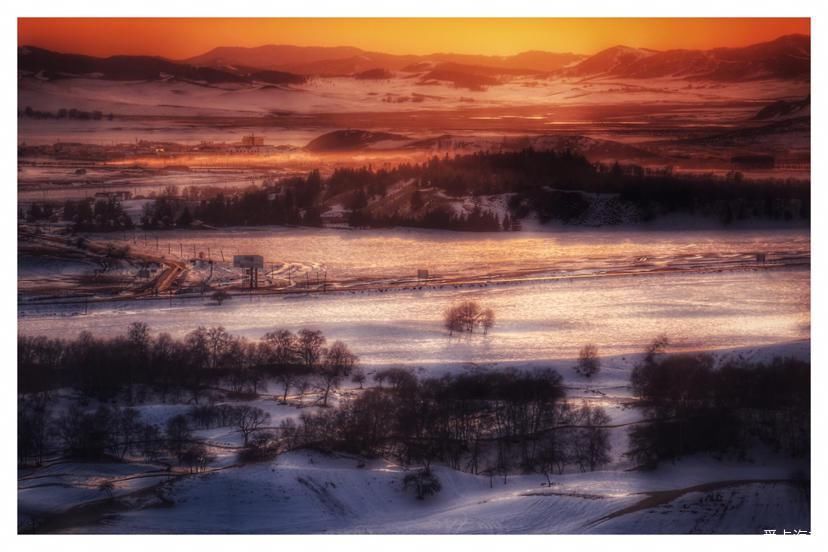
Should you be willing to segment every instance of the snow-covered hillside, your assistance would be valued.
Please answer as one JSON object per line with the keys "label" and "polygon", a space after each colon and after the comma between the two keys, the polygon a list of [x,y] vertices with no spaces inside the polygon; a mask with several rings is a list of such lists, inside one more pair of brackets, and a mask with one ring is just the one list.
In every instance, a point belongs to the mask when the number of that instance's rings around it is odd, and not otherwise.
{"label": "snow-covered hillside", "polygon": [[154,498],[134,502],[136,509],[112,512],[93,525],[69,527],[72,532],[119,533],[493,533],[734,533],[761,534],[764,529],[810,529],[808,492],[787,481],[791,470],[781,465],[744,466],[695,458],[651,473],[607,471],[556,476],[550,488],[541,475],[511,476],[507,479],[476,476],[439,467],[434,468],[444,487],[438,495],[419,501],[401,483],[406,471],[392,463],[300,451],[284,455],[274,462],[235,467],[185,478],[164,487]]}

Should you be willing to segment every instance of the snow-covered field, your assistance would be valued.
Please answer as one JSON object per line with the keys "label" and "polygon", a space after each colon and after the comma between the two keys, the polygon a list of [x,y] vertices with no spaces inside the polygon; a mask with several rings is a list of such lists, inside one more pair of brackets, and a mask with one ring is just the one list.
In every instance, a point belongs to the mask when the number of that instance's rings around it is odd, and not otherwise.
{"label": "snow-covered field", "polygon": [[[146,321],[154,332],[166,332],[179,337],[199,326],[224,326],[228,331],[256,339],[277,328],[296,330],[305,327],[321,329],[330,340],[342,339],[359,355],[363,364],[425,366],[450,363],[502,363],[574,358],[582,345],[593,341],[605,355],[622,355],[638,352],[657,335],[665,332],[679,349],[746,347],[809,339],[810,333],[810,276],[807,269],[686,275],[647,276],[429,291],[401,291],[319,295],[307,297],[236,297],[218,307],[206,298],[178,300],[170,308],[165,301],[117,303],[91,306],[87,316],[56,314],[56,307],[42,307],[42,315],[27,306],[17,322],[20,334],[74,337],[84,329],[100,336],[122,335],[132,321]],[[494,329],[487,337],[450,338],[442,327],[442,310],[460,299],[475,299],[494,310],[498,319]]]}
{"label": "snow-covered field", "polygon": [[[463,473],[439,466],[434,469],[444,486],[440,493],[421,502],[403,488],[404,469],[392,463],[301,451],[282,455],[274,462],[237,466],[180,479],[163,489],[164,502],[147,500],[134,509],[108,513],[90,523],[65,528],[70,532],[117,533],[494,533],[733,533],[762,534],[763,529],[810,530],[808,492],[786,481],[791,475],[791,465],[772,461],[754,466],[694,458],[650,472],[623,472],[614,470],[556,475],[550,488],[542,475],[510,476],[506,481]],[[32,496],[27,491],[20,500],[28,503]]]}
{"label": "snow-covered field", "polygon": [[[298,329],[308,327],[321,329],[329,338],[345,340],[368,366],[403,364],[414,367],[464,363],[498,364],[574,358],[582,344],[593,341],[604,355],[620,357],[641,351],[655,336],[666,332],[678,350],[753,347],[810,339],[810,239],[807,230],[750,230],[726,232],[690,232],[586,231],[566,233],[473,235],[460,233],[411,231],[366,232],[325,230],[271,229],[267,230],[155,234],[162,240],[226,256],[241,253],[264,253],[266,264],[288,262],[299,268],[292,275],[297,280],[314,280],[326,271],[328,281],[369,280],[376,284],[371,290],[284,296],[236,296],[219,307],[204,297],[60,306],[19,303],[19,333],[74,337],[83,329],[105,337],[124,333],[131,322],[144,321],[155,331],[181,336],[200,325],[221,325],[231,332],[257,339],[276,328]],[[461,299],[474,299],[495,311],[497,325],[487,337],[449,338],[442,326],[443,309]],[[475,283],[435,285],[411,283],[391,288],[390,281],[414,277],[418,268],[428,268],[434,276],[467,276]],[[750,264],[755,251],[769,251],[769,259],[799,256],[807,263],[796,267],[763,269]],[[634,273],[649,266],[645,275]],[[87,307],[89,315],[78,316]]]}
{"label": "snow-covered field", "polygon": [[[568,398],[576,404],[584,400],[603,407],[609,416],[611,462],[601,471],[582,473],[572,466],[560,475],[553,475],[550,487],[542,474],[498,476],[491,478],[435,466],[443,488],[439,494],[420,502],[401,483],[407,470],[391,461],[305,451],[288,452],[269,462],[241,464],[236,457],[243,440],[233,426],[195,431],[195,436],[204,440],[215,457],[205,474],[191,474],[157,464],[60,461],[39,469],[18,471],[18,509],[21,528],[47,520],[48,531],[108,533],[688,533],[760,533],[765,529],[810,530],[809,492],[791,479],[808,472],[807,461],[795,461],[760,448],[749,453],[747,460],[717,459],[701,454],[650,471],[629,471],[634,463],[626,457],[628,428],[644,419],[641,410],[629,403],[629,374],[640,355],[604,359],[604,369],[588,381],[571,371],[571,361],[552,364],[563,374]],[[722,351],[714,354],[719,363],[735,357],[761,362],[778,355],[810,359],[808,342]],[[244,402],[269,412],[272,426],[320,407],[302,406],[293,396],[288,406],[273,399],[281,390],[265,388],[257,399]],[[172,417],[186,412],[192,405],[151,403],[137,405],[142,421],[162,426]],[[356,390],[351,384],[335,396],[334,401]],[[103,482],[113,483],[108,495],[100,486]]]}
{"label": "snow-covered field", "polygon": [[[527,115],[542,118],[554,107],[616,105],[631,101],[650,104],[650,114],[673,110],[676,105],[710,106],[708,111],[699,113],[721,121],[723,104],[728,102],[789,97],[801,97],[808,94],[808,84],[774,80],[747,83],[713,82],[690,85],[683,79],[649,79],[644,86],[640,80],[609,78],[585,80],[563,78],[515,78],[504,84],[472,90],[438,82],[412,86],[410,75],[402,74],[398,77],[382,80],[359,80],[351,78],[317,78],[303,85],[278,87],[255,84],[232,84],[208,85],[171,81],[151,82],[147,81],[119,82],[85,78],[51,81],[28,77],[19,79],[19,109],[28,106],[41,110],[56,110],[67,105],[82,109],[96,109],[121,115],[142,116],[258,116],[274,112],[302,113],[387,112],[432,110],[445,111],[475,108],[536,107],[539,112]],[[550,117],[547,124],[561,124],[560,117]],[[740,113],[737,108],[730,116]]]}
{"label": "snow-covered field", "polygon": [[[562,373],[569,400],[603,406],[610,417],[611,463],[601,471],[581,473],[571,468],[546,487],[544,475],[510,475],[506,481],[435,467],[444,490],[421,502],[402,487],[405,469],[391,462],[294,450],[269,463],[238,464],[241,436],[233,426],[196,431],[216,456],[206,473],[190,475],[153,464],[64,462],[18,473],[18,507],[21,526],[43,519],[58,519],[49,531],[131,533],[758,533],[766,529],[810,530],[809,492],[791,481],[798,470],[807,474],[807,466],[765,451],[752,451],[747,461],[692,457],[650,472],[629,471],[627,429],[642,420],[643,412],[630,404],[629,375],[646,344],[663,332],[672,339],[671,351],[713,349],[719,362],[737,358],[762,362],[781,355],[810,360],[810,239],[807,230],[669,231],[583,231],[482,235],[404,230],[372,233],[326,230],[266,229],[206,233],[158,233],[159,238],[222,250],[226,256],[252,249],[267,259],[359,279],[379,274],[388,281],[411,276],[421,266],[443,275],[468,273],[481,282],[452,285],[407,286],[295,296],[237,296],[217,307],[206,298],[92,304],[87,315],[77,315],[75,306],[33,306],[24,300],[18,307],[19,333],[71,337],[86,329],[99,337],[123,334],[131,322],[146,321],[153,331],[180,337],[199,325],[223,325],[228,331],[255,339],[277,328],[319,328],[330,340],[343,339],[357,355],[369,376],[380,367],[403,365],[422,376],[476,369],[551,367]],[[467,297],[495,310],[497,324],[488,336],[450,338],[442,327],[443,308]],[[266,388],[250,404],[268,411],[272,425],[316,409],[310,403],[283,405],[273,399],[281,390]],[[589,381],[572,370],[578,351],[587,341],[597,344],[603,361],[601,373]],[[149,403],[136,406],[144,422],[163,426],[170,417],[186,412],[190,405]],[[769,251],[771,259],[800,258],[802,265],[773,268],[749,266],[754,251]],[[609,274],[642,264],[675,269],[637,274]],[[527,273],[545,266],[570,276],[558,279],[529,277]],[[485,275],[501,272],[517,275],[508,281],[486,281]],[[355,391],[352,383],[333,397],[333,403]],[[99,484],[112,481],[111,501]],[[66,518],[49,518],[63,511]]]}

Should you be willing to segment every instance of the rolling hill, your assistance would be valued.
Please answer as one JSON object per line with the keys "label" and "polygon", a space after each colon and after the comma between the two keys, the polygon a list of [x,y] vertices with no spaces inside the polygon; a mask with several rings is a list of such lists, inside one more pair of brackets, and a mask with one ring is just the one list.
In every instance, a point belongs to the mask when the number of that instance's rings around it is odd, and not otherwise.
{"label": "rolling hill", "polygon": [[397,71],[415,68],[419,65],[425,71],[439,64],[455,64],[467,66],[477,66],[491,70],[500,70],[508,72],[550,72],[558,70],[585,57],[577,54],[530,51],[511,56],[492,56],[443,53],[424,55],[398,55],[367,51],[350,47],[302,47],[286,45],[267,45],[253,48],[235,47],[221,47],[182,61],[187,64],[216,68],[242,66],[285,71],[308,75],[331,76],[343,76],[378,69]]}
{"label": "rolling hill", "polygon": [[103,58],[74,54],[66,54],[29,46],[18,47],[18,71],[36,75],[46,79],[53,80],[65,78],[89,77],[115,81],[146,81],[174,79],[211,83],[232,83],[261,82],[269,84],[298,84],[307,80],[302,76],[280,71],[256,69],[221,69],[174,62],[159,57],[143,56],[114,56]]}
{"label": "rolling hill", "polygon": [[588,57],[567,53],[531,51],[509,56],[489,56],[443,53],[424,55],[398,55],[366,51],[352,47],[306,47],[283,45],[269,45],[252,48],[236,47],[220,47],[195,57],[178,61],[148,56],[115,56],[104,58],[54,52],[40,48],[25,46],[18,49],[18,70],[50,79],[90,76],[111,80],[153,80],[169,78],[213,83],[257,81],[272,84],[296,84],[304,82],[307,76],[353,76],[357,78],[389,78],[395,71],[419,73],[423,81],[448,81],[456,86],[474,89],[499,83],[499,78],[519,75],[638,79],[669,77],[680,79],[735,82],[761,79],[806,80],[810,79],[810,37],[805,35],[786,35],[771,41],[738,48],[718,48],[707,50],[674,50],[660,51],[622,46],[614,46]]}
{"label": "rolling hill", "polygon": [[658,51],[618,46],[604,50],[584,60],[565,71],[566,75],[585,77],[606,76],[616,78],[637,78],[641,79],[667,77],[716,81],[734,81],[764,79],[779,79],[806,80],[810,78],[810,37],[805,35],[787,35],[768,42],[737,48],[717,48],[709,50],[678,50]]}

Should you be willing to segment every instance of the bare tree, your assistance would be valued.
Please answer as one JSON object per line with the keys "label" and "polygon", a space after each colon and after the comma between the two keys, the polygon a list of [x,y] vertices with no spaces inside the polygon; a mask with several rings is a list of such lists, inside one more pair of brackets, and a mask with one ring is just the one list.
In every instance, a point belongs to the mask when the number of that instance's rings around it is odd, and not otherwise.
{"label": "bare tree", "polygon": [[426,497],[439,493],[442,488],[441,482],[438,478],[430,469],[426,468],[406,475],[403,479],[404,490],[413,485],[418,500],[422,500]]}
{"label": "bare tree", "polygon": [[300,379],[304,377],[304,370],[299,367],[299,342],[297,336],[287,330],[279,330],[265,334],[263,342],[266,360],[272,375],[283,386],[283,402],[286,402],[290,388],[298,385]]}
{"label": "bare tree", "polygon": [[146,461],[156,461],[160,455],[163,442],[162,443],[161,434],[158,426],[150,424],[144,424],[141,429],[140,436],[140,452]]}
{"label": "bare tree", "polygon": [[552,474],[561,474],[565,466],[569,461],[568,448],[569,432],[562,430],[555,430],[547,432],[540,438],[536,455],[537,466],[547,479],[547,485],[551,487],[552,483],[551,478]]}
{"label": "bare tree", "polygon": [[187,444],[192,438],[192,436],[186,416],[179,414],[168,420],[166,427],[167,447],[177,458],[180,462]]}
{"label": "bare tree", "polygon": [[483,310],[480,320],[480,324],[483,330],[484,335],[487,335],[489,331],[494,327],[495,322],[495,318],[494,311],[489,308]]}
{"label": "bare tree", "polygon": [[238,417],[237,426],[242,434],[245,448],[248,446],[250,435],[268,423],[270,419],[270,414],[257,407],[252,407],[245,405],[238,408]]}
{"label": "bare tree", "polygon": [[203,443],[194,443],[185,450],[182,455],[181,462],[189,468],[190,473],[197,473],[205,469],[210,462],[215,459],[215,456],[211,455]]}
{"label": "bare tree", "polygon": [[481,327],[486,334],[494,326],[495,320],[494,312],[490,309],[483,309],[476,301],[464,301],[448,308],[444,313],[444,325],[449,331],[452,336],[455,332],[472,334],[476,328]]}
{"label": "bare tree", "polygon": [[268,332],[264,337],[264,342],[267,346],[268,361],[279,366],[292,364],[296,362],[298,357],[298,345],[297,338],[293,333],[288,330],[283,329],[272,332]]}
{"label": "bare tree", "polygon": [[145,322],[134,322],[129,325],[127,335],[127,339],[134,352],[143,355],[147,353],[151,344],[151,339],[149,327]]}
{"label": "bare tree", "polygon": [[601,363],[598,353],[597,347],[593,344],[587,344],[580,350],[578,362],[575,368],[576,372],[588,378],[589,378],[596,374],[600,371]]}
{"label": "bare tree", "polygon": [[610,422],[610,417],[602,407],[593,407],[584,403],[577,413],[578,422],[581,427],[577,430],[573,445],[574,450],[573,459],[582,471],[593,471],[611,461],[610,453],[611,447],[609,440],[609,433],[605,426]]}
{"label": "bare tree", "polygon": [[321,331],[316,330],[303,329],[299,331],[297,343],[297,351],[301,362],[308,371],[314,371],[318,366],[323,354],[326,340]]}
{"label": "bare tree", "polygon": [[417,376],[409,369],[398,367],[393,367],[375,372],[373,379],[381,388],[387,382],[393,390],[400,390],[406,388],[416,388],[417,382]]}
{"label": "bare tree", "polygon": [[18,456],[21,463],[25,463],[27,459],[32,458],[38,465],[42,463],[48,444],[50,432],[50,402],[46,398],[45,394],[38,394],[32,397],[21,396],[18,402]]}
{"label": "bare tree", "polygon": [[120,458],[124,458],[129,451],[135,447],[143,429],[143,426],[140,421],[140,412],[132,408],[125,408],[127,409],[116,410],[111,421],[114,436],[116,440],[116,451]]}
{"label": "bare tree", "polygon": [[364,384],[367,378],[365,372],[360,368],[355,369],[351,379],[352,382],[358,384],[360,389],[364,389]]}
{"label": "bare tree", "polygon": [[327,406],[328,397],[331,390],[339,387],[343,379],[349,376],[355,368],[358,359],[342,341],[336,341],[327,351],[325,357],[325,361],[320,368],[319,373],[319,377],[322,383],[323,399],[323,405]]}
{"label": "bare tree", "polygon": [[210,328],[206,330],[206,341],[209,367],[214,370],[220,368],[225,360],[234,355],[231,354],[234,342],[234,337],[226,331],[224,327],[219,326]]}
{"label": "bare tree", "polygon": [[129,361],[122,368],[127,376],[127,382],[126,389],[129,402],[132,403],[134,399],[134,384],[142,367],[146,365],[152,340],[150,335],[149,326],[143,322],[135,322],[129,325],[127,335],[127,339],[131,353]]}

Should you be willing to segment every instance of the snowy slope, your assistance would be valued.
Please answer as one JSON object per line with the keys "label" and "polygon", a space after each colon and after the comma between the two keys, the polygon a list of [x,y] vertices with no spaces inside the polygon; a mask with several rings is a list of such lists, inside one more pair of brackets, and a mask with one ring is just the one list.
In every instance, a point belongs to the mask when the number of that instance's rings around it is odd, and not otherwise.
{"label": "snowy slope", "polygon": [[[559,476],[552,487],[544,487],[542,475],[510,477],[507,482],[476,476],[439,467],[435,468],[444,488],[438,495],[419,502],[402,485],[403,469],[378,460],[363,467],[358,458],[326,457],[316,453],[298,452],[285,455],[272,464],[257,464],[190,478],[177,483],[167,496],[176,503],[172,508],[150,507],[116,515],[95,526],[77,529],[94,532],[324,533],[475,533],[690,532],[749,532],[770,522],[809,529],[808,508],[801,492],[787,484],[745,484],[716,491],[723,495],[697,504],[707,493],[681,494],[674,505],[640,510],[601,521],[640,503],[652,491],[680,489],[707,482],[740,479],[772,480],[789,476],[785,468],[769,466],[742,469],[738,466],[697,460],[651,473],[598,472]],[[729,513],[724,518],[714,513],[726,508]]]}

